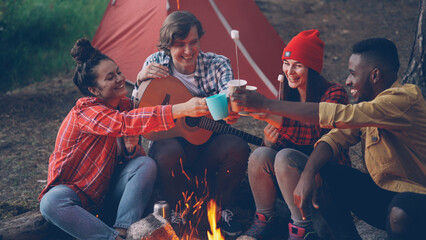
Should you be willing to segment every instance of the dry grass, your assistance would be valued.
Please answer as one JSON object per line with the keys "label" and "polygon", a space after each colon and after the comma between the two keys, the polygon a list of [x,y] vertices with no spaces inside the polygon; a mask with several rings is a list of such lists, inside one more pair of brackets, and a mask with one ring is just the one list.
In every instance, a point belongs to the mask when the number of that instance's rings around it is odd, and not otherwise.
{"label": "dry grass", "polygon": [[0,217],[5,218],[33,209],[38,206],[37,198],[45,183],[47,176],[47,168],[49,156],[53,150],[57,132],[64,117],[74,104],[76,99],[80,96],[77,90],[73,85],[70,76],[56,78],[34,84],[19,90],[0,95],[2,106],[0,110],[0,174],[1,178],[0,185]]}

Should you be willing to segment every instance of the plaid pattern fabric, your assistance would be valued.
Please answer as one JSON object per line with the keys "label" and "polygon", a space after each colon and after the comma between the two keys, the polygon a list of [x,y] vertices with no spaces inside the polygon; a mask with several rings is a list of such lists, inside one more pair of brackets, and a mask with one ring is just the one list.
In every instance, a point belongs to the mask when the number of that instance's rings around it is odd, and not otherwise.
{"label": "plaid pattern fabric", "polygon": [[[273,147],[278,150],[285,148],[293,148],[303,152],[308,155],[312,152],[313,146],[320,137],[330,131],[330,129],[322,129],[319,125],[307,123],[286,118],[283,118],[283,123],[280,129],[278,129],[280,134],[277,142]],[[339,84],[333,84],[323,95],[321,98],[321,102],[326,102],[348,104],[348,96],[344,88]],[[350,160],[346,151],[339,157],[339,162],[345,165],[350,165]]]}
{"label": "plaid pattern fabric", "polygon": [[[174,126],[170,105],[142,108],[131,110],[132,102],[127,98],[122,98],[119,104],[118,111],[98,98],[92,97],[84,97],[79,99],[63,121],[58,133],[54,151],[50,157],[49,164],[47,185],[39,196],[40,200],[51,187],[62,184],[71,187],[79,196],[85,209],[91,209],[102,203],[104,195],[108,189],[109,182],[115,168],[119,161],[117,150],[117,138],[128,135],[140,135],[147,132],[154,131],[167,130]],[[141,147],[138,152],[143,154]]]}
{"label": "plaid pattern fabric", "polygon": [[[230,60],[224,56],[209,52],[205,53],[200,50],[197,60],[197,64],[195,72],[194,77],[198,83],[198,95],[195,97],[207,97],[228,89],[227,82],[233,79],[233,72],[230,64]],[[171,57],[167,55],[164,51],[159,51],[149,56],[145,61],[144,66],[145,66],[153,62],[161,64],[167,67],[171,70],[170,63],[171,65]],[[171,76],[173,74],[170,72]]]}

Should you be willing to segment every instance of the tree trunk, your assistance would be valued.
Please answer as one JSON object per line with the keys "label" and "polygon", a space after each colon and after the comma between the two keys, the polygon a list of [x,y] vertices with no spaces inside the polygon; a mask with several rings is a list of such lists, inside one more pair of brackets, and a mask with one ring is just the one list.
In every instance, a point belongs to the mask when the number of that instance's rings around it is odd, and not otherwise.
{"label": "tree trunk", "polygon": [[408,66],[405,74],[403,78],[402,83],[411,83],[416,84],[420,88],[422,92],[424,97],[426,97],[426,50],[426,34],[425,30],[426,24],[426,0],[420,0],[419,13],[418,23],[416,31],[415,38]]}

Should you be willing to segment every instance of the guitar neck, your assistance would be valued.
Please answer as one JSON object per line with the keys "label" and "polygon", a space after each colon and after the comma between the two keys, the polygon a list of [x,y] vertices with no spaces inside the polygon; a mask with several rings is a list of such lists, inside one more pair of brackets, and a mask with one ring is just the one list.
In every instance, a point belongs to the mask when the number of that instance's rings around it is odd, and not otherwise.
{"label": "guitar neck", "polygon": [[263,143],[263,139],[245,132],[239,130],[222,123],[214,121],[215,120],[205,117],[201,117],[199,123],[198,122],[198,127],[211,131],[224,134],[228,134],[237,136],[242,138],[248,142],[249,143],[259,146]]}

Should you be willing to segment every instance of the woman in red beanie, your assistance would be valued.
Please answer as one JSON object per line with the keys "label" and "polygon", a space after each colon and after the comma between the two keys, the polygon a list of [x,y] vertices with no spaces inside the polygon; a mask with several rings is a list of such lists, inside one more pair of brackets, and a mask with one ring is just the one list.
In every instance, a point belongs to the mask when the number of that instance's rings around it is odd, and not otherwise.
{"label": "woman in red beanie", "polygon": [[[252,114],[256,118],[269,122],[264,131],[264,146],[256,149],[249,158],[248,169],[249,180],[256,206],[256,211],[253,224],[244,234],[259,239],[266,239],[271,233],[275,224],[275,203],[278,192],[277,185],[291,212],[292,223],[289,223],[289,240],[304,239],[318,239],[313,227],[310,211],[308,208],[305,213],[306,219],[302,219],[302,215],[297,207],[293,202],[293,192],[315,143],[320,137],[328,131],[317,125],[293,120],[274,115],[261,116]],[[323,64],[324,43],[319,37],[319,30],[312,29],[300,33],[292,39],[284,49],[282,57],[285,77],[283,91],[285,101],[318,102],[349,103],[347,94],[342,85],[329,82],[320,75]],[[347,152],[340,159],[341,164],[351,165]]]}

